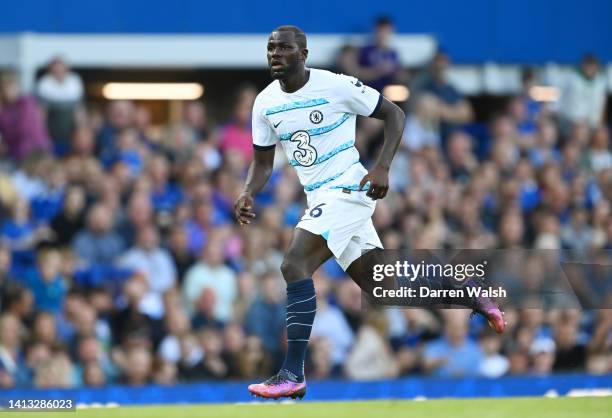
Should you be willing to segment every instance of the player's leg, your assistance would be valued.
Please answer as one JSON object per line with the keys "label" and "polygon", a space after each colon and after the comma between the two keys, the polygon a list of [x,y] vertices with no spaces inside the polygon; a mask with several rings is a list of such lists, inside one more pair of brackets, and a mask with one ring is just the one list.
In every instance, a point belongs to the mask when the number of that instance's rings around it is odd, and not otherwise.
{"label": "player's leg", "polygon": [[284,363],[278,374],[262,383],[249,385],[249,391],[255,395],[269,398],[292,397],[304,397],[306,386],[304,375],[304,364],[307,346],[316,311],[316,299],[314,285],[311,277],[318,267],[331,257],[332,253],[327,246],[327,242],[319,235],[314,234],[303,229],[297,228],[294,233],[290,246],[281,266],[281,270],[287,285],[287,351]]}
{"label": "player's leg", "polygon": [[[486,296],[472,297],[465,291],[463,296],[443,299],[438,301],[433,301],[429,298],[410,298],[406,300],[405,306],[422,307],[441,307],[453,305],[463,306],[472,309],[486,318],[493,329],[498,333],[502,333],[505,327],[503,313],[493,301]],[[382,248],[373,248],[364,253],[346,268],[346,272],[360,287],[367,294],[372,295],[374,286],[380,286],[380,283],[374,281],[371,274],[374,265],[393,265],[396,260],[389,257]],[[419,277],[414,278],[402,277],[397,277],[393,282],[386,284],[395,288],[413,288],[418,295],[420,287],[425,287],[437,290],[458,289],[458,282],[451,278],[441,278]],[[466,287],[478,285],[471,280],[462,286]]]}
{"label": "player's leg", "polygon": [[294,374],[299,380],[303,380],[303,371],[305,355],[312,324],[314,320],[316,308],[316,302],[315,291],[312,279],[312,275],[318,267],[332,256],[325,240],[320,236],[303,229],[297,228],[294,233],[292,241],[281,266],[281,271],[287,284],[287,331],[288,345],[286,357],[282,369]]}

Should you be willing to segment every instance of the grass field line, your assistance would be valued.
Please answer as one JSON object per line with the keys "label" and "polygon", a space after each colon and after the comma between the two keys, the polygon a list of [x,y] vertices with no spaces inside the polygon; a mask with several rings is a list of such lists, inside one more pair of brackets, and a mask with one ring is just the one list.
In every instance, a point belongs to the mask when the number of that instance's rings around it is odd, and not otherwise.
{"label": "grass field line", "polygon": [[[543,398],[491,398],[469,399],[439,399],[422,402],[403,400],[387,400],[340,402],[262,402],[255,404],[203,404],[132,406],[109,408],[89,408],[72,411],[45,413],[45,417],[122,418],[165,418],[174,417],[197,418],[341,418],[371,418],[378,417],[393,418],[397,417],[424,418],[568,418],[610,418],[612,409],[612,397],[574,397]],[[11,413],[10,418],[23,416],[32,418],[31,413]]]}

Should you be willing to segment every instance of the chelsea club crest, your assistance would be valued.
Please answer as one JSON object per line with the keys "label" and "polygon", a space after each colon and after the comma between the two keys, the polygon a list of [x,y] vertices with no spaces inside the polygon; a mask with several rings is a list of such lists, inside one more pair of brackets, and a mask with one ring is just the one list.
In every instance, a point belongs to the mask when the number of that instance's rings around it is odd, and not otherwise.
{"label": "chelsea club crest", "polygon": [[313,124],[317,124],[321,123],[323,119],[323,115],[321,111],[317,110],[313,110],[310,114],[310,120]]}

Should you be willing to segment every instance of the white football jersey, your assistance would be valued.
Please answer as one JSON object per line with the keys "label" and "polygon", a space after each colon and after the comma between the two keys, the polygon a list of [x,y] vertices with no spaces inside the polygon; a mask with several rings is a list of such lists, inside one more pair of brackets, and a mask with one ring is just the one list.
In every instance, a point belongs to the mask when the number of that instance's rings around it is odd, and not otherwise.
{"label": "white football jersey", "polygon": [[356,191],[360,181],[367,172],[359,160],[359,153],[355,147],[356,115],[369,116],[376,111],[382,101],[380,93],[364,84],[355,78],[317,69],[310,69],[309,81],[297,92],[289,93],[283,91],[278,80],[272,82],[256,98],[253,109],[252,131],[254,148],[264,149],[274,147],[278,141],[282,146],[290,163],[296,170],[300,181],[307,193],[317,190],[337,188],[348,188]]}

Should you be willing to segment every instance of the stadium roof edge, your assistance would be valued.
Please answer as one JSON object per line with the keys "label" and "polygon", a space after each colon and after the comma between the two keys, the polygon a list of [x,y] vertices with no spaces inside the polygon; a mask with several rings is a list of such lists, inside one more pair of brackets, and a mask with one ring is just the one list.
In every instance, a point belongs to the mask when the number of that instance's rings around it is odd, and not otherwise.
{"label": "stadium roof edge", "polygon": [[[22,84],[27,91],[31,88],[36,70],[47,64],[52,57],[60,55],[66,58],[73,66],[83,68],[141,68],[145,67],[202,68],[263,68],[266,64],[265,49],[268,34],[208,34],[202,35],[166,34],[50,34],[26,32],[13,35],[0,35],[0,67],[15,67],[22,75]],[[309,66],[329,66],[338,50],[345,44],[362,44],[364,36],[338,34],[330,35],[313,34],[309,36]],[[394,40],[405,66],[419,66],[428,61],[436,50],[436,43],[432,35],[398,35]],[[228,49],[234,53],[227,54]]]}

